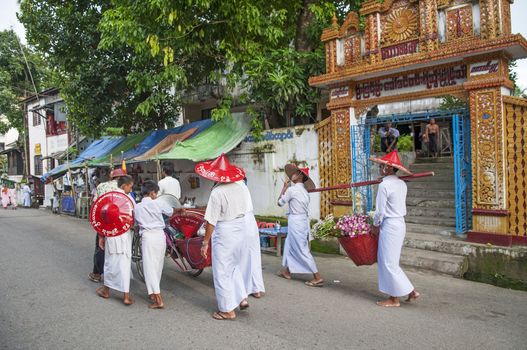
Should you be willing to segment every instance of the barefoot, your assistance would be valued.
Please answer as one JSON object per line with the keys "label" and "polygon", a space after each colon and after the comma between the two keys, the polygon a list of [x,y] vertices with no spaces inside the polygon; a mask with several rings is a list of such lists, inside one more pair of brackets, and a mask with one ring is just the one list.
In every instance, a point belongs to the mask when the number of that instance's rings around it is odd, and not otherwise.
{"label": "barefoot", "polygon": [[259,298],[263,297],[263,293],[261,292],[257,292],[255,293],[251,293],[250,295],[255,298],[259,299]]}
{"label": "barefoot", "polygon": [[129,293],[124,293],[123,299],[123,303],[128,306],[133,304],[134,302],[134,301],[130,295]]}
{"label": "barefoot", "polygon": [[148,297],[150,301],[154,302],[156,301],[155,296],[154,294],[149,294]]}
{"label": "barefoot", "polygon": [[416,300],[420,297],[420,293],[415,290],[413,290],[408,296],[406,300],[405,301],[407,302],[411,302]]}
{"label": "barefoot", "polygon": [[244,310],[248,308],[249,308],[249,304],[247,300],[248,299],[244,299],[239,305],[240,310]]}
{"label": "barefoot", "polygon": [[110,297],[109,289],[105,286],[104,286],[96,289],[96,294],[101,297],[107,299]]}
{"label": "barefoot", "polygon": [[378,301],[376,304],[379,306],[384,307],[399,307],[400,305],[399,299],[391,297],[391,298],[382,301]]}

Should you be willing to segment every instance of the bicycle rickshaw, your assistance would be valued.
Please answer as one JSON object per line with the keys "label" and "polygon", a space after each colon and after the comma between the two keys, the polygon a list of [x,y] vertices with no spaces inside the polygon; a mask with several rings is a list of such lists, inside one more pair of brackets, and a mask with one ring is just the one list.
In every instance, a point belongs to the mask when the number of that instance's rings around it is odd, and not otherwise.
{"label": "bicycle rickshaw", "polygon": [[[207,260],[201,256],[201,248],[203,240],[203,236],[197,235],[204,222],[204,210],[196,209],[185,209],[184,213],[180,214],[176,214],[169,218],[165,216],[165,229],[164,229],[167,246],[167,254],[174,262],[179,270],[195,277],[199,276],[207,266],[211,266],[211,250],[210,245]],[[132,249],[132,260],[135,264],[140,278],[144,282],[144,277],[141,247],[141,238],[137,230],[134,230]],[[163,195],[155,199],[165,201],[173,208],[178,208],[181,206],[178,200],[174,197],[170,195]]]}

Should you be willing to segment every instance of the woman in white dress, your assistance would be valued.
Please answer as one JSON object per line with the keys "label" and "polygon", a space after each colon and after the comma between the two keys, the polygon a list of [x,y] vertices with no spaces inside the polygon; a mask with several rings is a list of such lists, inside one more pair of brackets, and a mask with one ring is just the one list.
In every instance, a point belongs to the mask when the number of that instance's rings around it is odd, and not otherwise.
{"label": "woman in white dress", "polygon": [[[289,207],[288,220],[288,231],[285,243],[282,264],[286,268],[278,274],[279,276],[289,280],[291,279],[291,275],[296,273],[303,274],[309,273],[313,274],[313,279],[304,283],[308,286],[315,287],[323,287],[324,281],[321,277],[309,247],[309,233],[310,231],[308,213],[309,199],[308,189],[316,188],[313,182],[309,177],[307,168],[299,169],[295,164],[287,164],[285,170],[290,180],[286,181],[280,194],[277,205],[283,206],[287,203]],[[289,188],[290,181],[294,184]]]}

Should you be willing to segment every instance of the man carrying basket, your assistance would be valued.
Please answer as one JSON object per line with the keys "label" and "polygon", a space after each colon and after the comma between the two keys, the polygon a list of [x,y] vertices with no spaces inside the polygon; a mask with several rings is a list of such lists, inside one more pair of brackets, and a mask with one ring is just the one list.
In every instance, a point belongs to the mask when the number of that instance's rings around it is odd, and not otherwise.
{"label": "man carrying basket", "polygon": [[402,165],[396,149],[381,158],[370,158],[370,160],[380,164],[380,173],[384,178],[379,185],[376,199],[375,214],[373,222],[372,233],[379,236],[377,259],[378,263],[378,272],[379,290],[390,296],[387,300],[377,302],[377,305],[385,307],[400,307],[399,297],[408,295],[406,301],[409,302],[417,299],[419,295],[399,265],[400,257],[406,231],[404,216],[406,215],[406,202],[407,188],[406,183],[395,174],[399,170],[412,176],[410,171]]}

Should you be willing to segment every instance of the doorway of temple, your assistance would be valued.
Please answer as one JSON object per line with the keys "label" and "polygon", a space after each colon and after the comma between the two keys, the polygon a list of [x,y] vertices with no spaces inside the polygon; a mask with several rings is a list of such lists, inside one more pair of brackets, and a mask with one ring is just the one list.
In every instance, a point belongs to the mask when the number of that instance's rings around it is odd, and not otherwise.
{"label": "doorway of temple", "polygon": [[[406,219],[409,231],[424,233],[455,234],[462,235],[470,229],[471,217],[471,185],[472,181],[470,151],[470,118],[467,109],[373,116],[364,117],[358,125],[351,126],[352,170],[352,182],[378,177],[377,169],[367,159],[372,155],[379,156],[394,149],[398,150],[403,162],[415,173],[430,171],[435,173],[434,177],[408,182],[408,195],[407,199],[408,213]],[[353,195],[356,199],[358,192],[363,199],[367,210],[372,210],[374,197],[373,188],[355,189]],[[436,137],[436,144],[431,146],[424,136]],[[426,133],[427,125],[430,130]]]}

